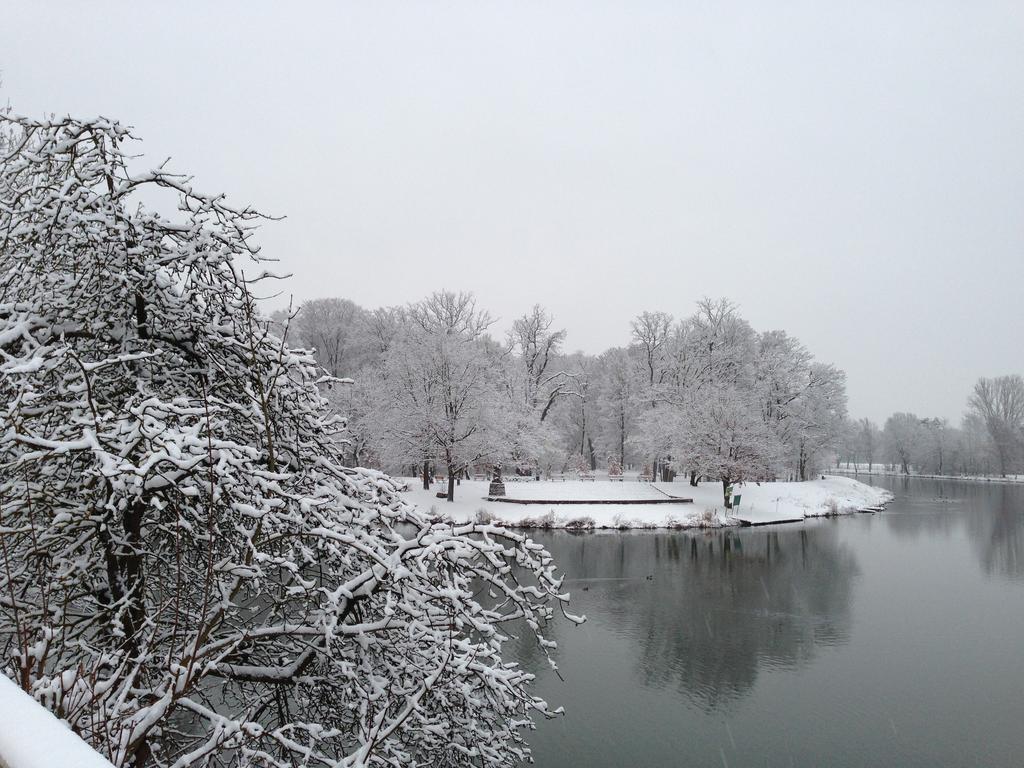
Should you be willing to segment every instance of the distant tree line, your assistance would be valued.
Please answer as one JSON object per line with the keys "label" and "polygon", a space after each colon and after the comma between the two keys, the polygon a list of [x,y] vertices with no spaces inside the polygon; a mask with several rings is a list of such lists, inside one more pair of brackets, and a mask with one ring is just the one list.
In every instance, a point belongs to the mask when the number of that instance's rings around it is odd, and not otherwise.
{"label": "distant tree line", "polygon": [[1014,374],[978,380],[967,402],[967,408],[959,426],[953,426],[944,418],[928,418],[905,412],[891,414],[881,429],[866,417],[846,424],[838,460],[842,463],[862,465],[870,469],[882,467],[905,474],[974,475],[1006,475],[1024,474],[1024,377]]}
{"label": "distant tree line", "polygon": [[644,312],[631,322],[631,343],[594,355],[564,350],[566,333],[539,304],[517,319],[502,338],[493,333],[495,319],[468,293],[439,292],[411,305],[370,310],[342,298],[313,299],[294,311],[279,311],[274,318],[291,343],[309,350],[335,381],[324,381],[325,393],[348,422],[348,450],[350,463],[407,475],[415,467],[426,488],[434,472],[447,478],[447,497],[452,500],[459,481],[496,464],[524,476],[606,469],[614,476],[630,465],[644,475],[668,481],[683,471],[694,484],[701,478],[730,483],[781,477],[805,479],[830,462],[846,423],[845,375],[833,366],[818,362],[796,339],[781,331],[756,332],[728,301],[701,300],[693,314],[678,320],[665,312]]}

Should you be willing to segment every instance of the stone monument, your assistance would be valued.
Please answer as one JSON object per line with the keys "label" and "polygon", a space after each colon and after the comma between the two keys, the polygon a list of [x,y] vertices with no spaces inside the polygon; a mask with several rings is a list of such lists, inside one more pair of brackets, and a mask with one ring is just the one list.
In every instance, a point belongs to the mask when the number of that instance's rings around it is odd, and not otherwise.
{"label": "stone monument", "polygon": [[501,465],[495,465],[492,479],[489,486],[488,497],[501,497],[505,496],[505,487],[501,475]]}

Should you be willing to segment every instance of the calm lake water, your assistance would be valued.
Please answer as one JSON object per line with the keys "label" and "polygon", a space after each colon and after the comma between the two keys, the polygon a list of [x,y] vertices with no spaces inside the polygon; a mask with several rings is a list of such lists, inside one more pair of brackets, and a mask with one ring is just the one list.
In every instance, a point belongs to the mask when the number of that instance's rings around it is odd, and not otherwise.
{"label": "calm lake water", "polygon": [[891,489],[897,498],[884,513],[715,533],[540,534],[566,574],[574,613],[585,613],[589,621],[578,629],[562,621],[556,632],[563,682],[549,672],[526,643],[516,649],[522,662],[539,673],[538,693],[567,709],[567,716],[541,725],[531,737],[536,763],[541,767],[717,766],[1024,766],[1024,487],[979,483],[874,478],[871,482]]}

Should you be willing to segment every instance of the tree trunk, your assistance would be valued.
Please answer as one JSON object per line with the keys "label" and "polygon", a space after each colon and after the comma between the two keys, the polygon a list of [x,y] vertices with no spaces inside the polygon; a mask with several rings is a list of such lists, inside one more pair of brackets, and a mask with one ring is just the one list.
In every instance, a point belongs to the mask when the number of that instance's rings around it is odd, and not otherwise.
{"label": "tree trunk", "polygon": [[429,461],[425,460],[422,465],[422,482],[424,490],[429,490],[430,484]]}
{"label": "tree trunk", "polygon": [[619,446],[620,450],[619,461],[620,468],[625,468],[625,415],[624,411],[620,409],[620,437]]}
{"label": "tree trunk", "polygon": [[456,475],[454,467],[451,463],[447,464],[448,474],[447,501],[452,502],[454,501],[454,495],[456,479]]}
{"label": "tree trunk", "polygon": [[722,478],[723,491],[724,505],[726,509],[732,509],[731,495],[731,481],[727,478]]}
{"label": "tree trunk", "polygon": [[691,470],[690,474],[689,481],[690,486],[694,487],[698,487],[698,479],[696,470]]}
{"label": "tree trunk", "polygon": [[145,622],[145,578],[143,554],[144,550],[142,530],[144,517],[147,507],[147,503],[144,498],[138,498],[123,515],[123,521],[126,537],[127,551],[124,557],[124,569],[125,593],[128,598],[128,609],[124,628],[127,645],[133,657],[139,653],[138,642],[138,634],[142,629]]}

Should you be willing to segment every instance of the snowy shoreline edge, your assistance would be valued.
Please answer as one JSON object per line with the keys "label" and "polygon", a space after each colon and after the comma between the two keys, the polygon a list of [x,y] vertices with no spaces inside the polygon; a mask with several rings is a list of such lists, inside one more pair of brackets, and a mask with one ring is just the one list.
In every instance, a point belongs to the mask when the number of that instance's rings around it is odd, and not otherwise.
{"label": "snowy shoreline edge", "polygon": [[[462,498],[451,504],[422,489],[407,490],[401,495],[428,514],[434,522],[461,524],[472,522],[497,525],[516,530],[562,530],[573,533],[598,532],[705,530],[772,525],[800,522],[814,518],[827,518],[882,511],[894,498],[892,492],[845,477],[831,476],[822,480],[756,484],[747,484],[739,488],[743,501],[739,509],[728,513],[721,507],[721,484],[707,483],[692,489],[695,503],[672,505],[612,504],[601,498],[602,486],[593,482],[575,487],[558,485],[574,503],[568,505],[553,501],[547,511],[538,514],[536,503],[512,511],[510,504],[489,500],[468,482],[462,484]],[[652,492],[662,494],[665,490],[648,485]],[[548,484],[531,484],[532,488],[551,488]],[[604,490],[609,493],[617,488],[610,483]],[[569,496],[575,492],[584,497]]]}

